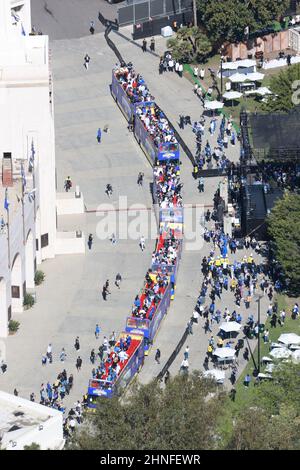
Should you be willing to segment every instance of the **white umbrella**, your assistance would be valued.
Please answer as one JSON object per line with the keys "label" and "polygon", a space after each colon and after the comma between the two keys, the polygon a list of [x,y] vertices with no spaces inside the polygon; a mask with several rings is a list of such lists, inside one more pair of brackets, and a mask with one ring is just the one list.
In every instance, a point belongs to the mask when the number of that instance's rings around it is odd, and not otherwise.
{"label": "white umbrella", "polygon": [[285,348],[274,348],[270,353],[271,356],[277,359],[287,358],[291,356],[292,352]]}
{"label": "white umbrella", "polygon": [[300,350],[294,350],[296,351],[292,352],[291,359],[292,357],[292,362],[296,363],[300,363]]}
{"label": "white umbrella", "polygon": [[214,355],[221,358],[233,358],[235,355],[235,350],[231,348],[225,347],[221,348],[216,348],[212,355]]}
{"label": "white umbrella", "polygon": [[233,83],[241,83],[247,80],[247,76],[245,74],[235,73],[229,77],[229,80]]}
{"label": "white umbrella", "polygon": [[278,337],[278,342],[279,342],[283,343],[287,345],[292,344],[300,344],[300,336],[294,333],[288,333],[284,334],[281,334],[279,338]]}
{"label": "white umbrella", "polygon": [[251,80],[252,81],[261,81],[263,80],[265,75],[259,72],[252,72],[254,73],[250,73],[246,75],[247,79]]}
{"label": "white umbrella", "polygon": [[225,372],[217,369],[212,369],[203,372],[203,376],[215,379],[218,382],[223,383],[225,379]]}
{"label": "white umbrella", "polygon": [[230,100],[239,99],[242,95],[243,94],[237,91],[228,91],[223,94],[223,98]]}
{"label": "white umbrella", "polygon": [[239,332],[241,328],[241,324],[240,324],[235,321],[228,321],[230,322],[225,322],[220,325],[220,329],[224,331],[229,333],[230,332]]}
{"label": "white umbrella", "polygon": [[212,100],[214,101],[205,101],[204,106],[205,110],[206,109],[212,110],[219,109],[223,108],[224,104],[224,103],[221,102],[216,100]]}

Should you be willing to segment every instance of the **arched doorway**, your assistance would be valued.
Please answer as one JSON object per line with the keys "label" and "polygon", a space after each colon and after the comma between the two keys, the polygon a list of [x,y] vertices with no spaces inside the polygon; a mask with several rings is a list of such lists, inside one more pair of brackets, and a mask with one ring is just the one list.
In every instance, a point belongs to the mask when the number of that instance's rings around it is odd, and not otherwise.
{"label": "arched doorway", "polygon": [[7,298],[6,283],[4,279],[5,278],[0,278],[0,337],[4,337],[7,336],[8,313],[7,302]]}
{"label": "arched doorway", "polygon": [[35,270],[34,265],[34,248],[33,243],[34,243],[32,231],[30,230],[27,236],[25,248],[25,260],[26,286],[29,288],[34,288],[34,274]]}
{"label": "arched doorway", "polygon": [[23,299],[24,293],[23,295],[22,274],[22,265],[21,258],[20,254],[17,254],[14,259],[12,264],[11,275],[11,285],[12,307],[12,313],[19,312],[23,312]]}

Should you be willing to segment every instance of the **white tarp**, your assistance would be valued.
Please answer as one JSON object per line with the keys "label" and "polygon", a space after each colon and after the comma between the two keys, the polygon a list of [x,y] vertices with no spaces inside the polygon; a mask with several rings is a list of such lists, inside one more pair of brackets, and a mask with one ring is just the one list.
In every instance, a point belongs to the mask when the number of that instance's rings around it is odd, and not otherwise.
{"label": "white tarp", "polygon": [[228,322],[224,322],[220,325],[220,329],[228,333],[231,332],[239,332],[241,328],[241,324],[238,323],[234,321],[230,321]]}
{"label": "white tarp", "polygon": [[279,338],[278,337],[278,342],[280,342],[287,345],[292,344],[300,344],[300,336],[294,333],[287,333],[285,334],[281,334]]}

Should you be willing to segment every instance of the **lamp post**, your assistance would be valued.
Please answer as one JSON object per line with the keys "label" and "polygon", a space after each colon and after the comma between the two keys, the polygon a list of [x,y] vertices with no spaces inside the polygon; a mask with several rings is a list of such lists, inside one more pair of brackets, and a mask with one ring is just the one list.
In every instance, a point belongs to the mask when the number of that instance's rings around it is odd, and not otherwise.
{"label": "lamp post", "polygon": [[220,64],[220,68],[221,80],[221,94],[223,94],[223,67],[224,57],[221,52]]}
{"label": "lamp post", "polygon": [[257,368],[259,374],[260,372],[260,363],[261,365],[260,357],[260,301],[262,297],[263,296],[259,296],[256,301],[258,304],[258,366]]}

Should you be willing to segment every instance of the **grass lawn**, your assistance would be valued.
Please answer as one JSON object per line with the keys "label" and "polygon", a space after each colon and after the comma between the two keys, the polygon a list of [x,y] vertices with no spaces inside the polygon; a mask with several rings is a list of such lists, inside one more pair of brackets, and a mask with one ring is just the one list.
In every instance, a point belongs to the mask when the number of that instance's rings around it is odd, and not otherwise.
{"label": "grass lawn", "polygon": [[[230,437],[232,428],[232,417],[233,417],[244,409],[250,402],[255,404],[257,397],[256,392],[257,388],[254,384],[255,378],[252,377],[254,366],[251,356],[247,366],[246,367],[235,385],[236,392],[235,403],[229,397],[226,404],[227,408],[227,412],[225,417],[219,425],[225,440]],[[291,310],[297,299],[292,299],[282,295],[277,295],[278,309],[279,313],[284,307],[287,314],[285,322],[283,327],[278,326],[271,329],[269,319],[267,320],[266,325],[270,332],[269,339],[269,343],[264,344],[262,337],[261,338],[261,357],[269,355],[269,346],[271,342],[277,342],[278,337],[283,333],[295,333],[300,335],[300,319],[292,320],[291,317]],[[251,377],[251,381],[249,387],[245,387],[243,383],[247,372]],[[258,353],[257,346],[253,353],[256,364]],[[265,366],[261,367],[261,372],[264,372]]]}
{"label": "grass lawn", "polygon": [[[260,97],[256,96],[247,96],[235,101],[232,103],[231,101],[225,102],[222,112],[227,116],[231,115],[237,126],[239,126],[240,112],[244,109],[250,112],[258,111],[261,112],[263,104]],[[203,64],[186,64],[184,71],[184,75],[193,85],[196,81],[193,75],[193,67],[196,66],[205,68],[205,76],[204,80],[198,79],[197,83],[200,84],[205,91],[212,86],[212,80],[208,68],[210,68],[216,72],[220,69],[220,55],[216,54],[210,58]],[[282,68],[275,69],[265,70],[262,69],[258,71],[263,72],[265,76],[261,84],[261,86],[269,88],[272,76],[279,74]],[[226,90],[225,85],[228,80],[227,78],[223,78],[223,94]],[[217,77],[217,82],[219,90],[221,90],[221,79]],[[214,89],[212,96],[213,100],[217,98],[217,93]]]}

